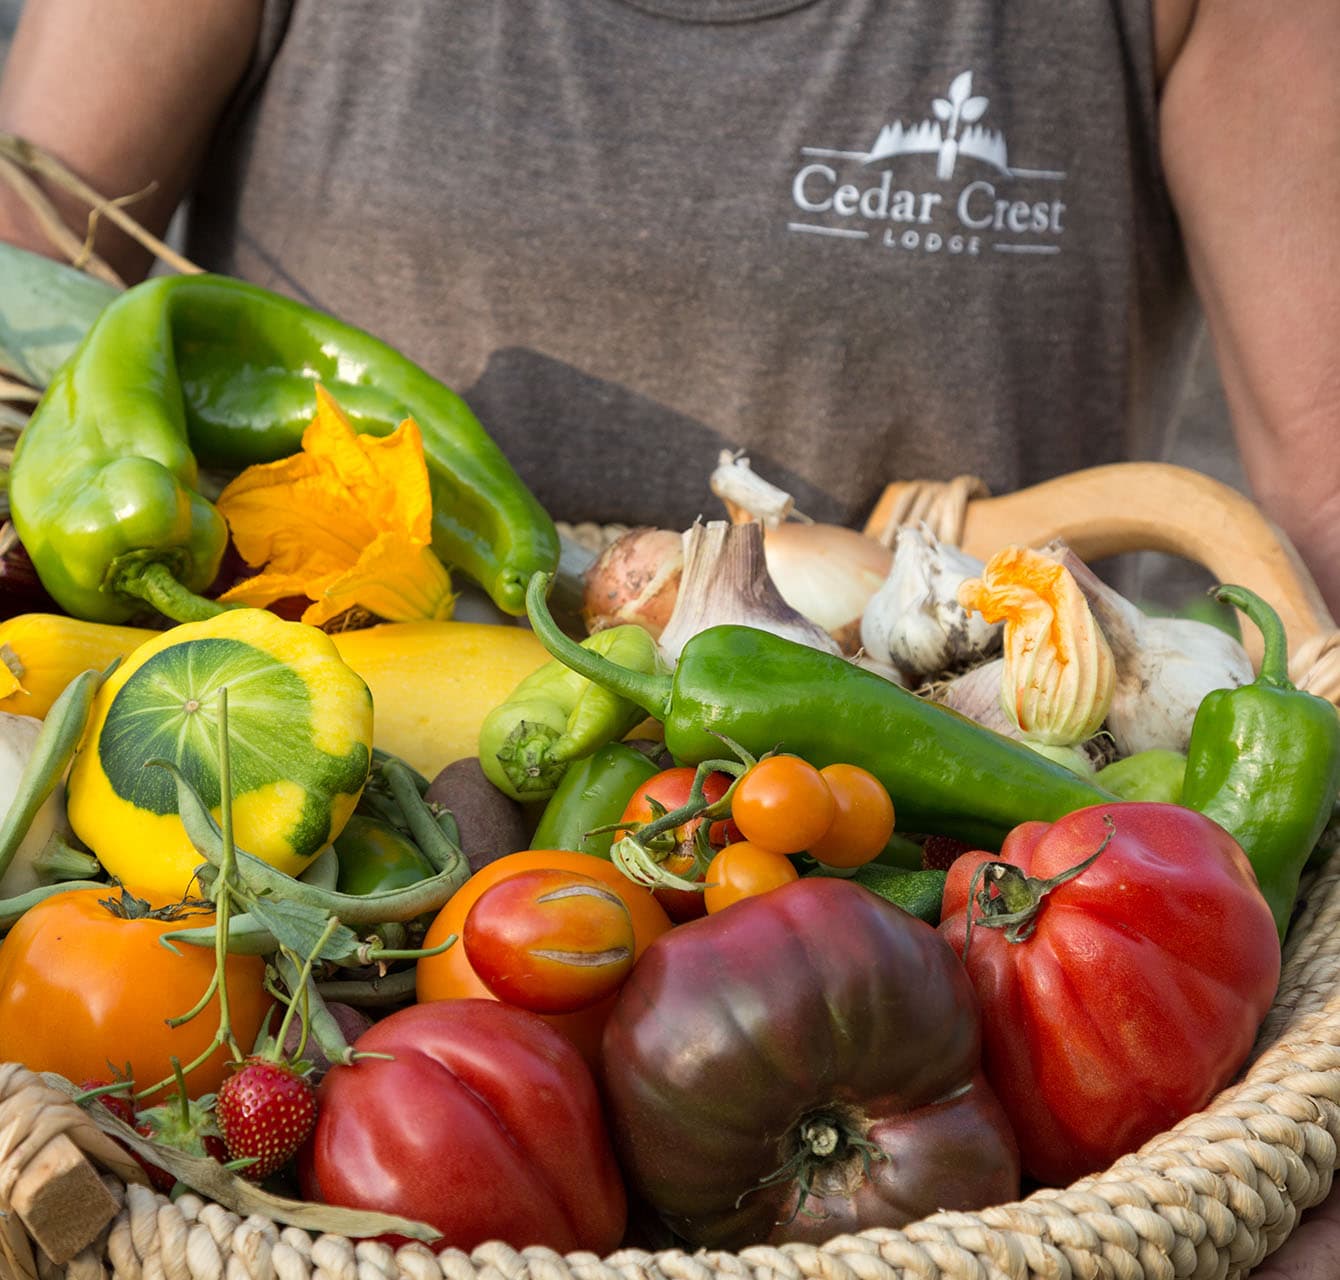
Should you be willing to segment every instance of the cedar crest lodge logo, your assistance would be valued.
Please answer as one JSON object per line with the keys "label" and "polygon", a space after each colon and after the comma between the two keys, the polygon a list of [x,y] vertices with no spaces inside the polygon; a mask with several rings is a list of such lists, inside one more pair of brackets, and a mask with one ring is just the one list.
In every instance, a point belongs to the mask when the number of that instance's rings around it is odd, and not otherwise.
{"label": "cedar crest lodge logo", "polygon": [[798,234],[873,241],[889,251],[977,257],[987,252],[1027,255],[1057,255],[1061,251],[1066,205],[1059,195],[1064,172],[1011,166],[1003,132],[982,123],[990,100],[974,94],[971,69],[954,77],[946,95],[931,101],[933,117],[908,126],[901,119],[884,126],[868,152],[805,147],[790,190],[796,213],[787,230]]}

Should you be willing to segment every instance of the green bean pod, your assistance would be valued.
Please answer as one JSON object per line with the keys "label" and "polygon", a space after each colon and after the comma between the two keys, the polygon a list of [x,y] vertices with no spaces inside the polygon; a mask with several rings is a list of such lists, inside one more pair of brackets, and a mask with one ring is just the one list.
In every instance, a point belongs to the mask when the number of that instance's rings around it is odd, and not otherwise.
{"label": "green bean pod", "polygon": [[22,773],[14,799],[0,824],[0,878],[4,875],[38,812],[63,777],[83,734],[102,673],[95,669],[88,669],[76,676],[59,695],[46,716]]}

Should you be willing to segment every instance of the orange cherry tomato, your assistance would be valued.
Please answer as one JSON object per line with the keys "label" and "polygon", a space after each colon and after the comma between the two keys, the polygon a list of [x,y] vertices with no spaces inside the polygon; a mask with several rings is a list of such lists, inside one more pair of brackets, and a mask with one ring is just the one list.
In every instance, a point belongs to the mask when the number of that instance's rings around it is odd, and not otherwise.
{"label": "orange cherry tomato", "polygon": [[472,967],[499,1000],[538,1013],[567,1013],[582,1009],[615,992],[632,968],[634,936],[629,910],[613,888],[583,874],[559,870],[531,870],[508,877],[485,889],[467,913],[461,942]]}
{"label": "orange cherry tomato", "polygon": [[873,860],[884,850],[894,830],[895,810],[886,788],[873,774],[857,765],[836,762],[820,771],[834,797],[836,813],[827,831],[807,848],[809,854],[826,865],[845,868],[861,866]]}
{"label": "orange cherry tomato", "polygon": [[798,879],[798,872],[786,856],[747,842],[739,842],[727,846],[714,857],[705,874],[706,888],[704,894],[707,914],[713,914],[740,900],[757,896]]}
{"label": "orange cherry tomato", "polygon": [[[424,947],[431,948],[462,934],[467,913],[485,890],[509,876],[534,869],[553,869],[579,872],[613,888],[628,909],[634,932],[634,961],[654,939],[671,928],[671,921],[647,889],[633,883],[609,861],[592,855],[569,851],[531,850],[509,854],[488,864],[470,877],[437,914],[424,939]],[[458,943],[441,954],[421,959],[416,964],[418,1001],[458,998],[498,998],[472,968],[464,947]],[[598,1064],[601,1033],[617,996],[611,995],[583,1010],[562,1014],[541,1015],[572,1041],[592,1065]]]}
{"label": "orange cherry tomato", "polygon": [[732,817],[746,841],[781,854],[800,853],[821,838],[832,823],[836,809],[833,795],[820,771],[803,759],[789,755],[775,755],[759,760],[740,778],[732,797]]}
{"label": "orange cherry tomato", "polygon": [[[0,944],[0,1061],[21,1062],[34,1071],[53,1071],[79,1084],[128,1067],[137,1088],[145,1089],[173,1075],[172,1056],[187,1066],[207,1049],[219,1026],[218,994],[196,1016],[179,1027],[168,1027],[167,1020],[188,1013],[205,993],[215,969],[214,949],[180,944],[175,952],[160,944],[159,936],[171,930],[208,924],[213,917],[197,914],[175,919],[127,918],[103,903],[121,901],[118,890],[111,888],[73,890],[48,897],[24,913]],[[232,955],[225,968],[232,1031],[244,1052],[251,1048],[272,1001],[264,989],[264,959]],[[191,1097],[217,1091],[230,1059],[222,1047],[185,1078]],[[146,1101],[162,1102],[166,1089]]]}

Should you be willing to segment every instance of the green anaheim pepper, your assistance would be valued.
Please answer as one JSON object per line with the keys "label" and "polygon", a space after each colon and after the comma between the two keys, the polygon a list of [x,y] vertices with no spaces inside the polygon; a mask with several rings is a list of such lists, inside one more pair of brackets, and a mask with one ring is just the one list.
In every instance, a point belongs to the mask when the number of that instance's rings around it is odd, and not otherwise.
{"label": "green anaheim pepper", "polygon": [[14,524],[46,590],[71,614],[93,621],[122,622],[142,611],[145,602],[177,621],[209,615],[220,607],[199,596],[215,579],[227,539],[224,520],[199,490],[198,464],[231,472],[296,453],[315,411],[315,383],[329,389],[357,431],[383,436],[411,416],[421,429],[433,504],[433,551],[482,585],[500,609],[519,615],[530,574],[556,566],[559,548],[555,526],[461,397],[388,345],[349,325],[261,287],[217,275],[159,277],[136,285],[107,306],[45,391],[17,446],[9,481]]}
{"label": "green anaheim pepper", "polygon": [[526,606],[533,629],[548,651],[575,671],[631,701],[664,723],[666,748],[680,762],[694,765],[728,755],[727,739],[756,756],[781,747],[819,767],[844,761],[868,769],[889,789],[902,831],[954,836],[978,848],[995,850],[1012,828],[1029,819],[1049,821],[1073,810],[1113,800],[1112,795],[1062,766],[955,713],[929,703],[849,661],[747,626],[719,625],[692,637],[683,649],[673,675],[629,671],[570,639],[555,625],[544,604],[548,574],[532,577]]}
{"label": "green anaheim pepper", "polygon": [[1242,687],[1212,691],[1200,703],[1190,735],[1182,803],[1213,819],[1237,840],[1255,869],[1258,882],[1283,937],[1290,919],[1302,871],[1331,816],[1340,786],[1340,717],[1331,702],[1296,688],[1288,678],[1286,633],[1277,612],[1260,597],[1240,586],[1221,586],[1212,594],[1244,612],[1262,633],[1264,649],[1257,680]]}

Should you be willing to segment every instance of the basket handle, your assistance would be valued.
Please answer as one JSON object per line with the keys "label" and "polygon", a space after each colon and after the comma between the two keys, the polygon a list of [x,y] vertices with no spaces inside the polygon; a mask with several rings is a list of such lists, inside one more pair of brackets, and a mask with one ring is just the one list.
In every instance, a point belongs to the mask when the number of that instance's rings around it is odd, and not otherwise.
{"label": "basket handle", "polygon": [[[866,524],[865,532],[888,544],[899,525],[925,519],[940,539],[953,542],[982,560],[1009,543],[1036,546],[1061,538],[1086,562],[1131,551],[1152,550],[1180,556],[1204,566],[1218,581],[1239,584],[1266,598],[1279,612],[1288,637],[1294,678],[1320,695],[1340,703],[1340,636],[1316,584],[1287,537],[1249,499],[1224,483],[1188,468],[1157,462],[1128,462],[1080,470],[1007,494],[992,497],[979,482],[966,477],[937,486],[915,481],[888,485]],[[1260,641],[1253,628],[1244,628],[1244,640],[1254,662],[1260,659]]]}

